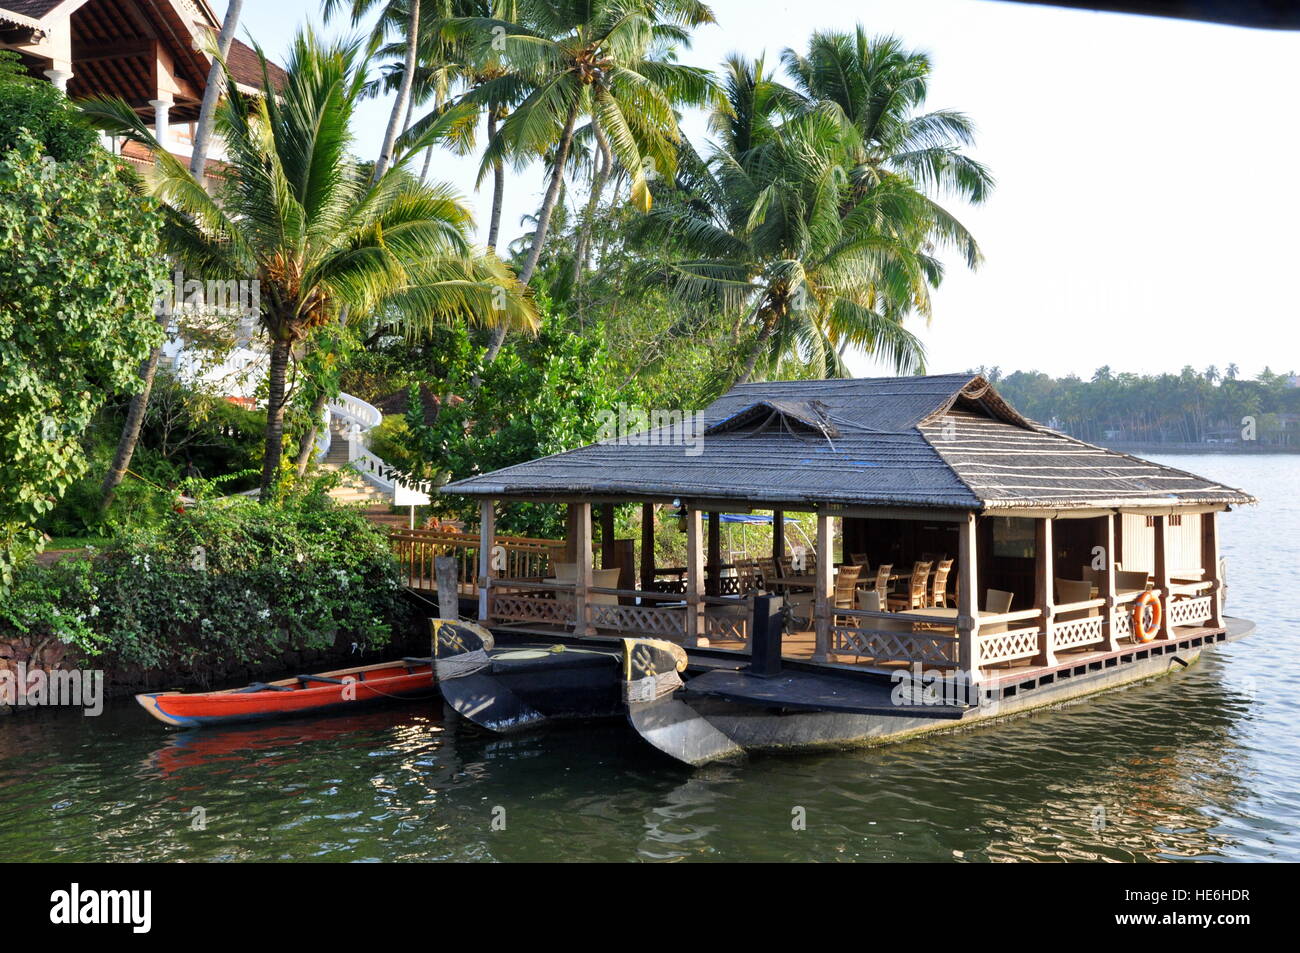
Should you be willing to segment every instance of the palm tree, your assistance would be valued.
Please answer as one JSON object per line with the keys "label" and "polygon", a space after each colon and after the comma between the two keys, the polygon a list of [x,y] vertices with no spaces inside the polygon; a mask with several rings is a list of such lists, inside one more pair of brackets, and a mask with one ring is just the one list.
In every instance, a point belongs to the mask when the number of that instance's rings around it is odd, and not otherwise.
{"label": "palm tree", "polygon": [[[205,171],[217,104],[225,90],[225,62],[233,43],[242,11],[243,0],[230,0],[216,42],[213,58],[195,131],[190,168],[193,175],[201,179]],[[162,353],[162,345],[153,349],[141,365],[140,374],[142,388],[132,397],[114,457],[101,487],[101,510],[106,512],[114,500],[117,488],[125,477],[137,446]],[[159,323],[165,325],[167,318],[160,314]]]}
{"label": "palm tree", "polygon": [[535,272],[561,190],[579,119],[586,114],[603,129],[615,157],[630,174],[632,202],[644,210],[650,207],[649,179],[658,174],[672,176],[676,161],[675,146],[680,138],[674,106],[683,103],[700,104],[711,98],[712,82],[706,71],[658,59],[656,45],[669,32],[715,21],[710,8],[696,0],[520,0],[520,18],[515,21],[479,17],[461,18],[448,25],[454,36],[479,37],[481,46],[496,43],[513,75],[507,79],[489,81],[465,98],[471,101],[500,99],[499,84],[525,82],[529,92],[505,120],[483,155],[480,178],[501,158],[541,156],[554,149],[549,179],[530,249],[520,272],[520,281],[527,285]]}
{"label": "palm tree", "polygon": [[[846,127],[856,187],[863,190],[892,177],[904,176],[924,192],[940,193],[976,204],[987,199],[994,181],[986,168],[960,151],[974,142],[974,126],[965,114],[948,109],[918,114],[926,101],[931,63],[926,53],[906,50],[896,37],[870,37],[860,24],[853,33],[819,32],[811,36],[806,56],[787,48],[781,58],[800,98],[801,112],[829,108]],[[936,228],[970,254],[974,251],[969,236],[941,207],[935,205]]]}
{"label": "palm tree", "polygon": [[327,21],[346,5],[350,9],[351,25],[355,26],[376,9],[381,11],[375,30],[374,42],[396,29],[401,30],[405,51],[405,56],[396,98],[374,170],[373,177],[377,182],[393,162],[396,145],[411,103],[412,88],[415,80],[420,42],[421,14],[421,0],[324,0],[324,13]]}
{"label": "palm tree", "polygon": [[[372,180],[351,155],[350,122],[365,85],[367,62],[354,41],[324,46],[308,30],[295,37],[288,65],[289,78],[277,97],[232,94],[218,112],[218,128],[229,146],[224,189],[212,197],[184,166],[160,148],[138,116],[123,101],[101,100],[84,107],[105,125],[152,148],[159,165],[150,187],[163,204],[165,239],[176,258],[206,278],[259,281],[261,322],[271,341],[266,440],[261,487],[265,500],[279,472],[291,353],[319,327],[347,315],[354,321],[395,318],[411,334],[454,319],[535,327],[536,310],[508,268],[492,256],[474,256],[466,237],[471,221],[462,201],[447,187],[422,185],[405,167],[418,148]],[[417,147],[436,141],[447,129],[433,127]]]}
{"label": "palm tree", "polygon": [[929,289],[942,275],[942,265],[925,251],[922,223],[928,213],[927,201],[901,177],[884,179],[870,189],[858,188],[852,177],[853,139],[829,110],[803,110],[798,96],[775,81],[762,62],[733,57],[727,63],[723,85],[728,105],[713,112],[712,129],[718,139],[707,161],[683,144],[677,190],[666,190],[638,236],[664,242],[679,251],[667,278],[689,300],[710,297],[739,314],[735,336],[752,335],[740,382],[793,358],[827,376],[845,374],[841,353],[845,341],[882,357],[900,373],[918,372],[924,365],[923,345],[902,323],[911,310],[929,314]]}

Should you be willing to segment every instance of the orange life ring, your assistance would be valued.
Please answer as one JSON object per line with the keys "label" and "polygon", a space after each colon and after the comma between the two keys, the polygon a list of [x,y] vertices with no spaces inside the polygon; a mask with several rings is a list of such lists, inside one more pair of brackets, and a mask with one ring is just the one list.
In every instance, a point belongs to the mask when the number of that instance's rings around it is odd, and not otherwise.
{"label": "orange life ring", "polygon": [[[1161,625],[1163,613],[1162,605],[1159,597],[1154,591],[1146,590],[1137,599],[1134,606],[1132,625],[1135,642],[1147,643],[1155,639]],[[1146,610],[1149,606],[1151,613],[1149,626],[1146,621]]]}

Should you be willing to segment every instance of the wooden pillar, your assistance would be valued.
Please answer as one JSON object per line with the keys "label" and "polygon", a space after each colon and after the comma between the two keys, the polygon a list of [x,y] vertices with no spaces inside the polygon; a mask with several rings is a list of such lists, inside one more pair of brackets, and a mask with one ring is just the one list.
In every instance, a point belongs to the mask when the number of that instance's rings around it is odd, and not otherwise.
{"label": "wooden pillar", "polygon": [[775,510],[773,514],[772,557],[779,563],[785,552],[785,527],[783,510]]}
{"label": "wooden pillar", "polygon": [[641,543],[640,566],[641,584],[640,588],[644,591],[652,591],[655,579],[655,556],[654,549],[655,541],[654,530],[655,508],[654,503],[642,503]]}
{"label": "wooden pillar", "polygon": [[616,564],[615,541],[615,517],[616,506],[612,503],[606,503],[601,505],[601,569],[615,568]]}
{"label": "wooden pillar", "polygon": [[494,500],[485,500],[480,503],[480,532],[478,586],[479,590],[479,602],[478,619],[480,623],[486,626],[490,620],[491,608],[490,584],[492,573],[492,551],[495,544],[495,517]]}
{"label": "wooden pillar", "polygon": [[817,561],[815,577],[815,644],[813,661],[827,662],[830,649],[834,562],[833,553],[833,517],[819,511],[817,515]]}
{"label": "wooden pillar", "polygon": [[972,685],[979,681],[981,663],[978,638],[979,623],[978,558],[978,518],[972,512],[959,525],[958,558],[958,670]]}
{"label": "wooden pillar", "polygon": [[704,558],[701,521],[701,511],[688,504],[686,515],[687,556],[686,617],[685,642],[687,647],[695,647],[704,633]]}
{"label": "wooden pillar", "polygon": [[590,503],[577,503],[569,505],[570,513],[574,518],[577,569],[575,588],[575,609],[574,630],[576,636],[587,636],[596,634],[590,618],[589,591],[593,584],[592,523],[592,508]]}
{"label": "wooden pillar", "polygon": [[707,536],[707,557],[706,590],[707,594],[715,597],[721,594],[721,514],[715,511],[709,513]]}
{"label": "wooden pillar", "polygon": [[1103,651],[1114,651],[1118,649],[1116,634],[1116,620],[1128,608],[1119,606],[1116,601],[1117,523],[1117,516],[1108,515],[1100,519],[1102,532],[1099,544],[1104,551],[1102,555],[1103,563],[1098,572],[1099,594],[1106,602],[1103,610],[1106,618],[1105,638],[1101,647]]}
{"label": "wooden pillar", "polygon": [[1054,559],[1055,555],[1054,530],[1054,520],[1050,518],[1036,520],[1035,605],[1042,613],[1037,657],[1033,660],[1036,665],[1047,666],[1057,664],[1053,646],[1053,634],[1055,609],[1054,588]]}
{"label": "wooden pillar", "polygon": [[565,556],[564,561],[577,563],[578,559],[578,541],[577,512],[574,505],[568,505],[566,515]]}
{"label": "wooden pillar", "polygon": [[1202,514],[1200,518],[1201,534],[1201,561],[1205,579],[1213,582],[1213,587],[1208,593],[1211,599],[1211,616],[1206,624],[1212,627],[1223,628],[1223,581],[1220,576],[1220,553],[1217,529],[1217,512],[1211,511]]}
{"label": "wooden pillar", "polygon": [[1160,590],[1163,607],[1160,627],[1156,638],[1167,639],[1172,638],[1172,627],[1170,623],[1170,605],[1172,601],[1170,568],[1168,557],[1168,518],[1163,515],[1153,517],[1154,531],[1154,570],[1153,574],[1155,587]]}

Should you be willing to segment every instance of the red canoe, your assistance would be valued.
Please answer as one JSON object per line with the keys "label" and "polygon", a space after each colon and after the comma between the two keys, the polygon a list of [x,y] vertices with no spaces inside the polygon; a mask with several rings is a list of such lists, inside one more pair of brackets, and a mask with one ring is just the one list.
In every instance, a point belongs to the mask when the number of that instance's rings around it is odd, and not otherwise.
{"label": "red canoe", "polygon": [[358,703],[403,698],[433,692],[433,672],[430,659],[407,659],[312,675],[303,675],[268,683],[256,683],[244,688],[192,694],[173,692],[139,694],[135,698],[149,713],[166,724],[181,727],[224,724],[339,710]]}

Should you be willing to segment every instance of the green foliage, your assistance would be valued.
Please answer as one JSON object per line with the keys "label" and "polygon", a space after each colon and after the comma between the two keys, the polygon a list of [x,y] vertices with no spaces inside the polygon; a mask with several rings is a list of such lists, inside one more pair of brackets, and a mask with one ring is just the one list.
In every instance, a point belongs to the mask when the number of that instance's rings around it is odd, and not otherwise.
{"label": "green foliage", "polygon": [[[422,475],[445,481],[482,473],[590,443],[597,439],[601,411],[612,409],[619,399],[631,400],[631,396],[617,394],[605,351],[599,340],[570,334],[548,319],[547,328],[535,339],[516,339],[489,368],[479,368],[476,351],[465,338],[444,353],[454,353],[458,359],[443,382],[443,392],[464,400],[444,400],[433,420],[427,420],[417,393],[407,417],[412,455],[423,464]],[[498,526],[503,533],[554,538],[563,537],[563,507],[544,505],[512,505]],[[439,513],[477,522],[477,510],[474,502],[440,497],[434,501]],[[482,386],[474,388],[471,377],[481,372]]]}
{"label": "green foliage", "polygon": [[1235,364],[1222,374],[1215,366],[1198,373],[1188,366],[1178,374],[1146,375],[1112,372],[1109,367],[1100,368],[1086,381],[1073,376],[1056,379],[1039,372],[1015,372],[1004,376],[999,368],[980,369],[1018,410],[1034,419],[1054,425],[1075,437],[1095,442],[1120,441],[1149,444],[1173,442],[1198,443],[1207,441],[1236,442],[1242,439],[1243,418],[1254,417],[1257,425],[1254,438],[1261,445],[1295,448],[1300,446],[1294,430],[1286,431],[1280,414],[1300,415],[1300,388],[1290,386],[1291,375],[1276,375],[1267,369],[1254,380],[1237,379]]}
{"label": "green foliage", "polygon": [[47,162],[37,141],[22,132],[16,147],[0,155],[0,267],[0,368],[0,459],[4,459],[4,479],[0,484],[0,592],[11,582],[14,564],[40,540],[33,526],[87,469],[82,435],[109,395],[139,387],[138,365],[162,335],[152,314],[154,285],[163,272],[152,205],[131,192],[108,155],[93,153],[79,163]]}
{"label": "green foliage", "polygon": [[97,149],[97,135],[62,93],[49,83],[31,80],[22,69],[15,53],[0,50],[0,152],[17,148],[24,133],[35,140],[42,152],[59,162],[72,162],[81,160]]}
{"label": "green foliage", "polygon": [[[112,663],[158,668],[222,661],[254,662],[273,658],[284,650],[323,649],[351,641],[370,647],[386,644],[403,620],[396,569],[385,538],[355,511],[333,505],[318,487],[287,506],[269,507],[242,499],[216,501],[171,513],[151,527],[126,534],[92,560],[68,559],[52,567],[28,566],[19,571],[12,597],[0,603],[0,634],[57,637],[86,656],[102,656]],[[204,495],[197,483],[185,487]]]}

